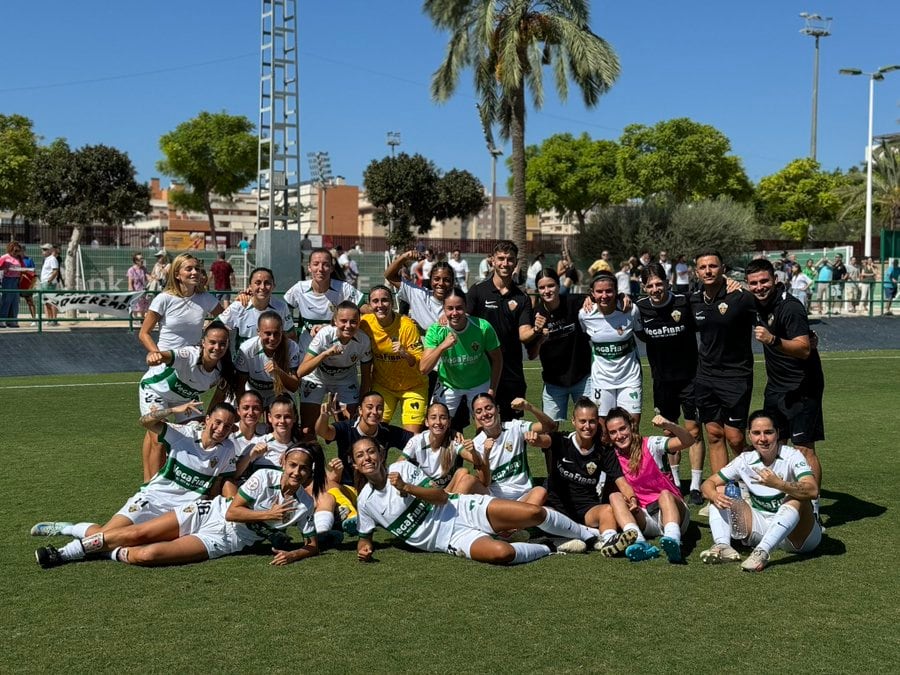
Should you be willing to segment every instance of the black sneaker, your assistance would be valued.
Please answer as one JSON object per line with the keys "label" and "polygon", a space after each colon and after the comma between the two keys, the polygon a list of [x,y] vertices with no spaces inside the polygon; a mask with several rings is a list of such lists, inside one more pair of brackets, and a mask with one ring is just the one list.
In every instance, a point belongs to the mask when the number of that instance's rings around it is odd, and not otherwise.
{"label": "black sneaker", "polygon": [[698,490],[691,490],[689,494],[689,502],[693,505],[700,506],[704,503],[704,499],[701,492]]}
{"label": "black sneaker", "polygon": [[605,557],[614,557],[623,554],[627,548],[637,540],[637,531],[630,529],[623,532],[615,534],[607,542],[599,541],[593,546],[597,550]]}
{"label": "black sneaker", "polygon": [[49,546],[40,548],[35,551],[36,562],[44,569],[50,568],[61,565],[65,562],[64,561],[61,556],[59,550],[52,546]]}

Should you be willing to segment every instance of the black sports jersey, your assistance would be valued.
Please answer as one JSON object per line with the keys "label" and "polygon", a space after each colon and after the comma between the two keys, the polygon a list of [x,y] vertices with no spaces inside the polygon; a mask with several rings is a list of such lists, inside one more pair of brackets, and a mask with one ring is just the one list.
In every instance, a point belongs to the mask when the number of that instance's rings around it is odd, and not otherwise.
{"label": "black sports jersey", "polygon": [[578,318],[578,314],[583,305],[586,296],[582,294],[569,294],[560,297],[560,303],[555,310],[548,310],[541,301],[535,308],[535,313],[546,317],[545,329],[548,331],[540,349],[543,382],[562,387],[570,387],[591,374],[591,353],[590,340],[581,327]]}
{"label": "black sports jersey", "polygon": [[[766,344],[764,350],[768,382],[766,388],[767,392],[788,392],[800,389],[810,392],[820,391],[824,384],[824,379],[821,362],[817,350],[811,350],[808,359],[800,359],[788,355],[779,349]],[[804,305],[798,300],[787,293],[783,285],[779,283],[775,287],[767,305],[758,305],[758,323],[766,328],[775,336],[783,340],[790,340],[810,333],[807,315]]]}
{"label": "black sports jersey", "polygon": [[[337,445],[338,455],[344,465],[344,471],[342,477],[342,483],[353,485],[352,447],[355,442],[362,438],[363,434],[358,429],[358,419],[351,421],[347,420],[334,423],[335,439]],[[386,451],[391,448],[403,449],[414,434],[402,428],[380,422],[375,438],[376,442]]]}
{"label": "black sports jersey", "polygon": [[664,304],[658,306],[652,304],[649,297],[642,298],[636,302],[640,315],[640,327],[635,331],[637,336],[646,343],[646,350],[654,382],[670,382],[692,380],[696,374],[697,364],[697,353],[696,330],[690,304],[686,296],[670,292]]}
{"label": "black sports jersey", "polygon": [[569,435],[554,431],[551,435],[551,446],[544,451],[548,454],[548,471],[547,487],[548,493],[567,506],[576,508],[587,503],[600,503],[597,491],[598,483],[603,473],[607,482],[623,476],[621,467],[612,449],[597,441],[586,455],[577,447],[574,432]]}
{"label": "black sports jersey", "polygon": [[488,321],[497,333],[503,357],[503,364],[501,386],[511,381],[524,383],[522,346],[519,336],[519,327],[525,325],[533,325],[533,315],[531,299],[514,283],[503,295],[493,282],[494,278],[490,277],[472,286],[467,295],[467,313],[475,317],[479,317]]}
{"label": "black sports jersey", "polygon": [[753,377],[753,356],[751,347],[752,329],[756,322],[756,309],[754,296],[748,292],[738,291],[727,293],[725,283],[712,300],[707,301],[703,288],[690,295],[690,304],[699,337],[697,375],[712,378],[742,378]]}

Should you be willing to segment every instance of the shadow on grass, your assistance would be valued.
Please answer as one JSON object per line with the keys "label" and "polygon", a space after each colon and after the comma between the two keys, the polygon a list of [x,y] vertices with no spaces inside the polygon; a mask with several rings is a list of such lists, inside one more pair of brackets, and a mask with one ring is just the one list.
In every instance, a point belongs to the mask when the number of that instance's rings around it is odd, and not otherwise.
{"label": "shadow on grass", "polygon": [[820,500],[832,500],[831,504],[821,504],[820,511],[824,525],[828,528],[835,528],[848,523],[868,518],[873,518],[881,516],[887,511],[887,507],[871,502],[866,501],[850,494],[828,490],[820,490]]}
{"label": "shadow on grass", "polygon": [[820,545],[816,550],[808,554],[789,554],[784,557],[771,561],[768,565],[769,568],[780,565],[800,563],[822,557],[831,556],[838,556],[845,555],[847,551],[846,546],[842,541],[829,537],[827,533],[823,535]]}

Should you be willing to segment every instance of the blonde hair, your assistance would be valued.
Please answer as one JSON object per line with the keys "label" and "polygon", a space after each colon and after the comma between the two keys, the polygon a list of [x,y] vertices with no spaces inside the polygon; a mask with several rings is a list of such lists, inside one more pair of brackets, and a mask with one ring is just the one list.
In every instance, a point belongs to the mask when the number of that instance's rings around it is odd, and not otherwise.
{"label": "blonde hair", "polygon": [[[185,297],[180,281],[178,277],[181,268],[191,259],[195,264],[199,264],[198,259],[189,253],[184,253],[177,256],[170,265],[164,291],[172,295],[179,297]],[[199,285],[195,292],[201,292]]]}

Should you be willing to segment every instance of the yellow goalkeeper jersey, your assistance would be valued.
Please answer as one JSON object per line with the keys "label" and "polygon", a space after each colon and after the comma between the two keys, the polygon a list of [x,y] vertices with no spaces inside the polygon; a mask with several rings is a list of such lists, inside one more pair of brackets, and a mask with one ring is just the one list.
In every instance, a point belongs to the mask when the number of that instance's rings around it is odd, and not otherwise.
{"label": "yellow goalkeeper jersey", "polygon": [[[361,319],[360,329],[370,338],[374,365],[373,382],[391,391],[402,392],[427,387],[427,376],[419,372],[418,363],[422,355],[422,347],[421,338],[417,327],[413,320],[406,316],[396,314],[393,322],[387,328],[381,327],[375,314],[364,314]],[[393,341],[399,341],[407,352],[415,356],[416,362],[415,366],[410,366],[405,357],[396,354],[393,349]]]}

